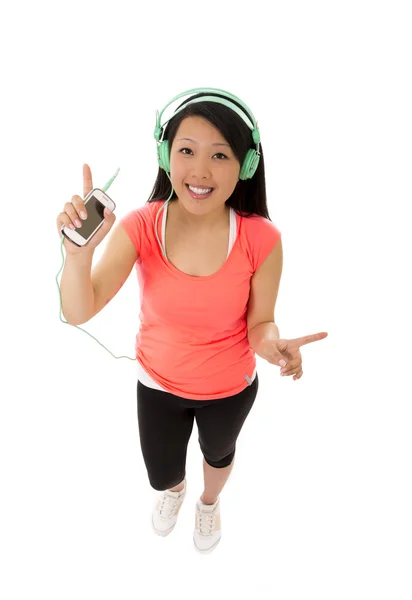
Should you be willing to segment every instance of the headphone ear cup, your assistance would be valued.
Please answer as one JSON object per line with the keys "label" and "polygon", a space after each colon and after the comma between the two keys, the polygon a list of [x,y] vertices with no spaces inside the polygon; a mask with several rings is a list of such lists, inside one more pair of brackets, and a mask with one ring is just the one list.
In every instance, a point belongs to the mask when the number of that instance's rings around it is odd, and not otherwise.
{"label": "headphone ear cup", "polygon": [[159,144],[157,149],[158,157],[158,161],[159,167],[166,171],[168,173],[170,173],[170,168],[169,147],[168,140],[164,140]]}
{"label": "headphone ear cup", "polygon": [[260,157],[256,150],[249,149],[244,159],[239,175],[239,179],[244,180],[251,179],[256,171],[258,166]]}

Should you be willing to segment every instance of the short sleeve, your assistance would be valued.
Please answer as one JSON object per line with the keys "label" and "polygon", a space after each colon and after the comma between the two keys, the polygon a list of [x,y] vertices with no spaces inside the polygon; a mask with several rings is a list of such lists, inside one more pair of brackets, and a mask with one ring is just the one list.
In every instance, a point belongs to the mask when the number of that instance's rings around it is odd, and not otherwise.
{"label": "short sleeve", "polygon": [[139,256],[141,256],[142,252],[141,245],[143,224],[141,215],[139,210],[133,210],[128,213],[120,219],[120,223],[128,235],[132,242]]}
{"label": "short sleeve", "polygon": [[250,257],[252,265],[252,269],[254,273],[256,272],[278,243],[281,238],[281,232],[269,219],[259,216],[250,219],[248,230],[248,237],[250,248]]}

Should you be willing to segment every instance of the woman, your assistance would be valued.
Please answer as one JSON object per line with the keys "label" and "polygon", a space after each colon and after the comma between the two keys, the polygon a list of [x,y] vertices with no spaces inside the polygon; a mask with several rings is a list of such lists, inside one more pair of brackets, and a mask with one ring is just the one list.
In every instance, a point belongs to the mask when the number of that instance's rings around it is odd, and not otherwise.
{"label": "woman", "polygon": [[[299,379],[303,372],[299,346],[327,337],[325,332],[292,340],[279,339],[279,331],[274,321],[274,311],[282,269],[281,233],[271,221],[267,209],[263,155],[257,123],[249,108],[238,98],[224,91],[212,88],[186,91],[167,104],[158,117],[155,132],[158,149],[159,172],[150,197],[144,206],[129,212],[112,232],[102,257],[91,274],[93,251],[114,225],[115,215],[106,212],[105,223],[85,247],[78,249],[65,240],[67,258],[61,284],[63,311],[69,323],[80,324],[90,320],[117,294],[135,265],[140,288],[140,327],[136,339],[136,357],[138,366],[137,407],[141,448],[151,486],[162,493],[153,511],[152,520],[155,532],[164,536],[173,530],[187,491],[185,473],[187,447],[196,418],[203,460],[204,490],[196,504],[195,545],[200,552],[211,552],[221,539],[220,495],[233,467],[237,439],[256,398],[259,385],[255,353],[282,368],[283,374]],[[86,211],[82,198],[75,196],[58,218],[59,233],[62,224],[77,228]],[[171,103],[196,91],[179,106],[167,123],[161,123],[162,114]],[[93,189],[91,170],[84,165],[84,195]]]}

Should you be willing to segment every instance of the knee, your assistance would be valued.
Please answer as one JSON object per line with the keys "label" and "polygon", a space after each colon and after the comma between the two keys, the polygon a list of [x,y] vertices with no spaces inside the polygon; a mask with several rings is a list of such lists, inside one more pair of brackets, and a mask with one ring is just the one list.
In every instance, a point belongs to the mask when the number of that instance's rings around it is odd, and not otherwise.
{"label": "knee", "polygon": [[153,476],[149,475],[149,481],[152,488],[158,491],[164,491],[172,488],[178,485],[184,479],[185,475],[177,477],[165,477]]}
{"label": "knee", "polygon": [[214,459],[207,457],[204,453],[204,458],[208,465],[209,465],[215,468],[223,468],[227,467],[231,465],[234,459],[235,451],[233,451],[228,455],[221,458],[212,458]]}

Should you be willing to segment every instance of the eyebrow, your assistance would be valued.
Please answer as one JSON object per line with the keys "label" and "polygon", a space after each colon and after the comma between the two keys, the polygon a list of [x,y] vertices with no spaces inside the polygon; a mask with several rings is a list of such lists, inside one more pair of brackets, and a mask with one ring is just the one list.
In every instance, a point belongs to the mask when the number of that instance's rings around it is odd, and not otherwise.
{"label": "eyebrow", "polygon": [[[225,143],[212,143],[212,146],[225,146],[230,148],[230,145]],[[190,138],[178,138],[180,139],[176,141],[178,141],[185,140],[190,141],[194,143],[197,141]]]}

